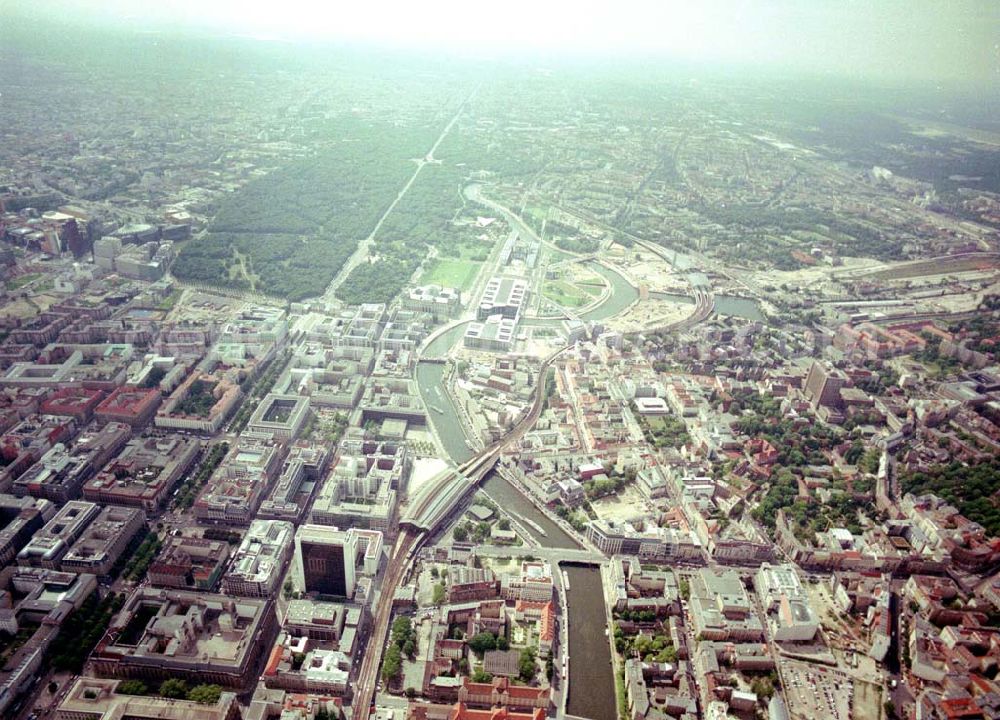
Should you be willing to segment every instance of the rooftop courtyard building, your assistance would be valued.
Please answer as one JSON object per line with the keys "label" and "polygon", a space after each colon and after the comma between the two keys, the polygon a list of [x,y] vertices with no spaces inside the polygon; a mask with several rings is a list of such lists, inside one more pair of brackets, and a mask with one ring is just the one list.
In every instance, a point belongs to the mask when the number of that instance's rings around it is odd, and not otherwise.
{"label": "rooftop courtyard building", "polygon": [[112,422],[105,424],[102,428],[84,433],[68,447],[62,443],[57,443],[42,455],[36,463],[13,482],[13,492],[17,495],[30,495],[51,500],[60,503],[79,498],[85,482],[121,450],[131,435],[131,430],[127,425]]}
{"label": "rooftop courtyard building", "polygon": [[99,676],[157,681],[169,678],[181,678],[193,683],[215,683],[225,687],[246,688],[258,677],[260,662],[273,642],[276,634],[276,617],[271,599],[239,598],[181,590],[139,587],[128,599],[92,655],[93,668]]}
{"label": "rooftop courtyard building", "polygon": [[61,569],[65,571],[88,572],[100,576],[107,576],[128,547],[132,539],[145,526],[145,516],[142,510],[135,508],[108,506],[101,510],[95,519],[61,559]]}
{"label": "rooftop courtyard building", "polygon": [[489,280],[483,293],[481,302],[477,311],[477,319],[481,321],[494,314],[499,314],[505,318],[516,321],[519,317],[528,293],[528,284],[525,280],[518,278],[495,276]]}
{"label": "rooftop courtyard building", "polygon": [[216,703],[209,704],[151,696],[141,696],[116,693],[119,680],[81,677],[76,680],[55,712],[55,720],[109,720],[114,719],[143,720],[239,720],[241,714],[236,695],[231,692],[224,692]]}
{"label": "rooftop courtyard building", "polygon": [[230,554],[230,545],[222,540],[214,540],[197,537],[174,536],[168,538],[160,552],[149,568],[147,577],[151,584],[161,586],[205,590],[214,589],[225,567]]}
{"label": "rooftop courtyard building", "polygon": [[267,395],[252,415],[247,427],[250,432],[266,435],[282,441],[295,440],[308,416],[310,405],[310,398],[296,395],[285,395],[272,393]]}
{"label": "rooftop courtyard building", "polygon": [[176,435],[134,437],[116,458],[94,477],[87,481],[83,488],[83,496],[90,501],[137,507],[153,512],[162,505],[171,490],[192,467],[200,451],[200,443],[196,440]]}
{"label": "rooftop courtyard building", "polygon": [[68,501],[50,521],[38,531],[17,555],[17,564],[58,569],[63,557],[68,551],[71,545],[79,539],[90,524],[101,512],[100,508],[94,503],[82,501]]}
{"label": "rooftop courtyard building", "polygon": [[474,322],[470,323],[463,337],[463,343],[466,348],[496,352],[508,352],[512,349],[515,337],[516,327],[516,321],[496,312],[488,316],[481,322]]}
{"label": "rooftop courtyard building", "polygon": [[162,399],[158,388],[147,389],[127,386],[118,388],[95,408],[95,414],[97,418],[106,422],[120,422],[128,425],[135,429],[139,429],[150,423]]}

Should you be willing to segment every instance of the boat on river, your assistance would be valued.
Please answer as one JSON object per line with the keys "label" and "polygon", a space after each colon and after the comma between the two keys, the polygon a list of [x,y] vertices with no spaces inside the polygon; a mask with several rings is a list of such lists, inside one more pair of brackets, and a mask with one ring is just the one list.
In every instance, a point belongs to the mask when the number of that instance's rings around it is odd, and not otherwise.
{"label": "boat on river", "polygon": [[547,536],[547,532],[537,523],[529,518],[522,516],[519,518],[532,529],[544,537]]}

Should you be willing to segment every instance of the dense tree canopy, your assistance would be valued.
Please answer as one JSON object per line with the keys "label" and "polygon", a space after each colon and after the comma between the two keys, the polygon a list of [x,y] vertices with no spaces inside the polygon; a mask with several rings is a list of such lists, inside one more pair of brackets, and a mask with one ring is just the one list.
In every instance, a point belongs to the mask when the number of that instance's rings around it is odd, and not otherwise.
{"label": "dense tree canopy", "polygon": [[1000,536],[1000,508],[996,503],[995,495],[1000,488],[1000,459],[995,459],[969,466],[956,461],[945,465],[936,466],[927,472],[918,471],[903,473],[900,478],[904,492],[917,494],[932,493],[955,505],[961,513],[969,519],[982,525],[990,535]]}
{"label": "dense tree canopy", "polygon": [[194,282],[240,288],[251,288],[265,293],[297,300],[321,294],[361,241],[370,233],[413,171],[412,158],[422,156],[434,138],[429,128],[370,125],[344,120],[330,130],[336,141],[309,157],[298,159],[253,181],[228,197],[219,209],[206,235],[186,243],[172,269],[176,277]]}

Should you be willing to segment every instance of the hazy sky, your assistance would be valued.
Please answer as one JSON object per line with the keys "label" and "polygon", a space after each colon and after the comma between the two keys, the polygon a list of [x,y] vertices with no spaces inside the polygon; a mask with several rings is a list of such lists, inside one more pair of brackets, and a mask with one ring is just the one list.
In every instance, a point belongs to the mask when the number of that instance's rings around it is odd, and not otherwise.
{"label": "hazy sky", "polygon": [[866,79],[918,79],[988,86],[1000,83],[1000,0],[264,0],[0,0],[0,22],[4,12],[43,14],[103,23],[129,23],[141,26],[182,25],[280,39],[320,38],[435,48],[484,56],[525,53],[560,56],[593,55],[661,55],[692,60],[826,72]]}

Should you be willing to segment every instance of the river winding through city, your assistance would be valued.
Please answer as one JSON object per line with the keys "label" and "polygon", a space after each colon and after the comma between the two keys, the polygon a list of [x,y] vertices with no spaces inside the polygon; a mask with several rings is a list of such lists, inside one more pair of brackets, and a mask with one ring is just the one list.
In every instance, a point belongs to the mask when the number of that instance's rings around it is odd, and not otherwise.
{"label": "river winding through city", "polygon": [[[566,594],[568,613],[566,620],[571,673],[567,711],[571,715],[599,720],[614,720],[616,713],[615,689],[610,649],[606,632],[606,611],[600,567],[573,564],[565,567],[569,588]],[[458,465],[475,455],[465,435],[460,412],[453,404],[451,395],[445,390],[446,365],[438,362],[462,337],[465,325],[458,325],[431,342],[424,351],[425,360],[418,362],[415,378],[428,412],[429,419],[449,458]],[[502,508],[523,525],[543,547],[558,549],[578,549],[581,543],[535,505],[522,491],[495,472],[488,475],[482,485],[484,491]],[[605,277],[615,286],[625,280],[609,269]],[[611,315],[628,305],[629,300]]]}

